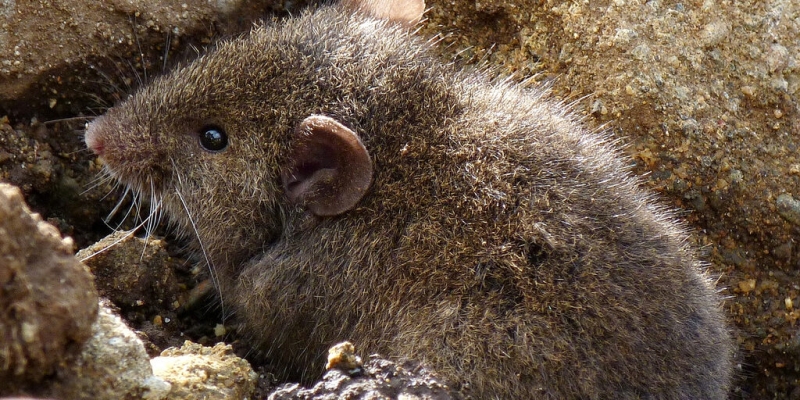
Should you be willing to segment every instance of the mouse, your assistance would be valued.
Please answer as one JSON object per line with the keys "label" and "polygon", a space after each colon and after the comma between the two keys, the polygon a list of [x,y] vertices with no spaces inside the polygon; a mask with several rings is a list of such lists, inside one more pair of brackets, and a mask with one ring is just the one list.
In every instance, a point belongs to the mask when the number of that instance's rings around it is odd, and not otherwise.
{"label": "mouse", "polygon": [[242,325],[242,333],[290,378],[308,382],[322,375],[327,347],[346,340],[362,351],[422,363],[467,397],[510,399],[725,399],[731,385],[736,350],[715,283],[677,216],[641,185],[608,134],[590,129],[578,115],[543,89],[491,78],[488,73],[441,61],[432,43],[413,32],[425,9],[424,0],[347,0],[313,7],[292,18],[262,22],[244,36],[222,41],[197,59],[157,78],[87,125],[85,141],[114,179],[145,198],[151,198],[208,265],[222,302]]}

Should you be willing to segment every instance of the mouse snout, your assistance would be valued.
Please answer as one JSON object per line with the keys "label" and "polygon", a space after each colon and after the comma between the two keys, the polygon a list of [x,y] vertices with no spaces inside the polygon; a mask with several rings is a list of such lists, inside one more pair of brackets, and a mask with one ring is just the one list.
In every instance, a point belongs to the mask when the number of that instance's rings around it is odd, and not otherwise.
{"label": "mouse snout", "polygon": [[102,124],[102,118],[98,118],[88,124],[85,131],[85,135],[84,139],[87,147],[93,151],[97,156],[102,156],[104,151],[105,146],[103,138],[101,134]]}

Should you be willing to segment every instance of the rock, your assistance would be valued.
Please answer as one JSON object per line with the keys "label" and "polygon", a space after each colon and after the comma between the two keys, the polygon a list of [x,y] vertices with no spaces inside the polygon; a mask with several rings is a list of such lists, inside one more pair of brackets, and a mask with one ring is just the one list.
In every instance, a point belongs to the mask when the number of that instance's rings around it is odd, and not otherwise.
{"label": "rock", "polygon": [[128,320],[134,319],[133,313],[155,315],[159,310],[177,308],[179,290],[170,257],[165,248],[165,243],[161,240],[150,238],[146,240],[134,236],[128,231],[119,231],[78,252],[77,257],[85,263],[96,277],[98,291],[120,308]]}
{"label": "rock", "polygon": [[328,352],[327,363],[325,367],[327,371],[335,368],[351,374],[361,370],[363,366],[362,358],[356,354],[354,345],[351,342],[347,341],[346,342],[342,342],[331,347]]}
{"label": "rock", "polygon": [[778,212],[784,219],[792,223],[792,224],[800,226],[800,201],[796,200],[789,194],[784,193],[784,194],[779,195],[776,201]]}
{"label": "rock", "polygon": [[738,284],[738,288],[741,292],[745,294],[749,293],[755,289],[756,285],[756,280],[754,279],[744,279],[746,280],[739,281]]}
{"label": "rock", "polygon": [[359,398],[380,400],[399,399],[448,399],[461,398],[458,393],[439,381],[435,374],[410,362],[401,365],[374,355],[363,365],[363,372],[353,376],[344,371],[334,368],[325,373],[322,379],[309,388],[304,388],[297,384],[285,384],[277,388],[269,395],[268,400],[298,399],[311,400],[330,400],[346,398]]}
{"label": "rock", "polygon": [[215,343],[212,338],[225,336],[225,329],[214,333],[213,315],[218,315],[207,308],[216,306],[216,291],[210,281],[198,285],[197,281],[202,279],[207,270],[204,265],[199,265],[169,253],[166,241],[152,236],[145,238],[136,237],[129,231],[120,231],[111,234],[78,252],[77,257],[85,263],[95,275],[95,282],[99,292],[119,308],[119,315],[144,341],[146,350],[151,357],[158,356],[165,348],[181,346],[188,337],[202,344]]}
{"label": "rock", "polygon": [[156,400],[165,399],[170,390],[170,384],[159,378],[154,376],[149,359],[142,342],[105,303],[101,303],[99,315],[92,329],[92,337],[85,345],[78,360],[60,370],[48,388],[41,390],[37,395],[59,399],[82,400],[103,400],[136,399]]}
{"label": "rock", "polygon": [[772,250],[773,255],[779,259],[790,260],[792,255],[793,249],[793,242],[787,242],[777,247]]}
{"label": "rock", "polygon": [[91,334],[91,327],[97,313],[97,293],[94,287],[91,273],[73,257],[72,239],[62,237],[56,228],[42,220],[40,216],[31,212],[25,204],[19,189],[7,184],[0,184],[0,394],[8,394],[29,387],[36,387],[43,378],[74,357]]}
{"label": "rock", "polygon": [[212,347],[207,347],[186,341],[181,348],[171,348],[166,350],[158,357],[151,360],[154,373],[159,377],[171,384],[172,388],[168,396],[169,400],[191,399],[219,400],[252,398],[255,389],[258,376],[252,369],[247,361],[234,355],[231,346],[219,343]]}

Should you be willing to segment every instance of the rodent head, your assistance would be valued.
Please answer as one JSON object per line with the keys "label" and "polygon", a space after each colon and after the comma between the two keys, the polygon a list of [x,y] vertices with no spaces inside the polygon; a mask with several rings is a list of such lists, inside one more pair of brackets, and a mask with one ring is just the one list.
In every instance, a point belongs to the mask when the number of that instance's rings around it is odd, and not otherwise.
{"label": "rodent head", "polygon": [[354,207],[368,189],[373,175],[370,155],[352,126],[348,126],[343,117],[359,107],[359,94],[353,82],[384,67],[378,64],[365,66],[353,61],[372,53],[376,49],[361,48],[359,41],[369,36],[368,26],[400,36],[401,27],[385,27],[376,18],[395,22],[400,26],[414,25],[425,7],[422,1],[404,1],[412,6],[396,8],[398,2],[348,0],[337,6],[326,7],[280,25],[255,28],[248,37],[220,44],[215,50],[188,65],[158,79],[90,124],[86,133],[86,145],[102,158],[112,175],[137,192],[160,200],[184,232],[198,231],[205,246],[224,264],[237,264],[253,254],[227,253],[225,247],[246,248],[252,253],[281,234],[287,213],[299,211],[319,217],[338,215]]}

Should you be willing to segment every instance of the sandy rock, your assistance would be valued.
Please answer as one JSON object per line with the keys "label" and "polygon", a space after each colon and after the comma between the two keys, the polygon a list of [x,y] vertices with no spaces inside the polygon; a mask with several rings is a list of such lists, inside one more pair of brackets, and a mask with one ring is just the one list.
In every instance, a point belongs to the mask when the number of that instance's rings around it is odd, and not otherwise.
{"label": "sandy rock", "polygon": [[72,239],[62,237],[56,228],[42,220],[38,214],[33,214],[25,204],[18,188],[0,182],[0,394],[9,393],[32,386],[76,354],[91,334],[91,325],[97,313],[97,293],[93,285],[91,273],[72,256]]}
{"label": "sandy rock", "polygon": [[[216,292],[211,284],[198,284],[205,276],[207,269],[203,266],[186,260],[179,255],[175,257],[169,252],[166,240],[154,237],[140,238],[127,231],[117,231],[78,252],[77,257],[87,265],[95,276],[95,283],[101,296],[109,299],[119,310],[119,315],[142,339],[150,357],[158,356],[165,348],[181,346],[188,337],[205,344],[213,343],[214,337],[223,336],[224,332],[217,335],[212,329],[218,321],[203,323],[204,319],[212,319],[215,311],[207,308],[207,303],[214,305]],[[207,287],[205,291],[198,287]]]}
{"label": "sandy rock", "polygon": [[55,379],[48,388],[41,391],[40,396],[62,399],[81,400],[99,400],[136,399],[159,400],[165,398],[170,389],[170,384],[153,375],[148,356],[141,341],[106,304],[101,304],[99,315],[92,329],[93,336],[85,345],[79,359],[59,371]]}
{"label": "sandy rock", "polygon": [[363,368],[363,362],[360,356],[356,354],[354,345],[350,341],[345,341],[331,347],[328,351],[327,363],[325,367],[326,370],[337,369],[341,370],[345,372],[357,371]]}
{"label": "sandy rock", "polygon": [[150,238],[146,240],[135,236],[126,231],[119,231],[78,252],[76,256],[84,262],[96,277],[98,292],[104,297],[112,301],[130,319],[129,312],[154,313],[161,309],[177,309],[178,284],[171,265],[171,260],[165,248],[165,244],[162,240]]}
{"label": "sandy rock", "polygon": [[219,343],[212,347],[207,347],[186,341],[181,348],[171,348],[164,351],[161,356],[151,360],[154,374],[170,383],[172,388],[167,398],[171,400],[202,398],[208,400],[245,399],[252,398],[258,376],[252,369],[249,363],[233,354],[231,346]]}
{"label": "sandy rock", "polygon": [[800,201],[796,200],[789,194],[782,194],[777,197],[776,202],[778,213],[785,219],[795,225],[800,225]]}

